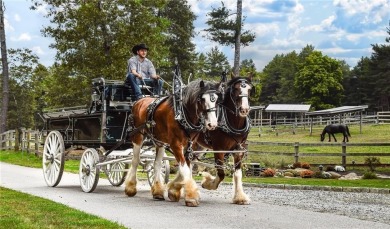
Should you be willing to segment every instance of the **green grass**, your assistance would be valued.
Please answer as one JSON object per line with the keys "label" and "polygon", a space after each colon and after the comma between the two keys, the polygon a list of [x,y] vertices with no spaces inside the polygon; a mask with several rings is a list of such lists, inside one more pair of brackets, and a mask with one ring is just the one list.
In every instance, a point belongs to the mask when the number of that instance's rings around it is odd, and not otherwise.
{"label": "green grass", "polygon": [[61,204],[48,200],[42,198],[0,187],[0,222],[1,228],[82,228],[127,228],[118,224],[81,211],[73,209]]}
{"label": "green grass", "polygon": [[[287,127],[279,126],[277,131],[273,131],[268,127],[263,127],[259,137],[259,128],[252,128],[248,138],[248,142],[267,142],[292,143],[296,142],[303,143],[321,143],[319,137],[322,131],[322,127],[314,127],[312,135],[309,132],[309,127],[303,128],[297,128],[295,134],[292,133],[291,127]],[[294,157],[285,155],[277,155],[277,153],[294,153],[294,146],[288,146],[264,145],[249,144],[249,152],[247,162],[260,162],[262,166],[278,168],[294,163]],[[299,153],[311,153],[315,154],[326,153],[336,153],[337,156],[301,156],[299,159],[300,162],[307,162],[311,164],[341,164],[341,148],[342,134],[335,134],[339,144],[334,145],[332,140],[332,144],[324,142],[322,146],[299,146]],[[357,125],[351,125],[350,130],[352,136],[349,143],[390,143],[390,125],[363,125],[362,130],[362,134],[360,134],[360,127]],[[359,146],[347,145],[347,153],[360,153],[364,154],[377,153],[390,153],[390,146]],[[347,156],[347,164],[351,164],[353,160],[357,164],[364,164],[365,160],[368,156]],[[380,157],[381,164],[390,164],[390,156],[385,157]],[[377,167],[378,172],[390,174],[390,169]],[[367,166],[363,168],[353,168],[362,173],[367,170]],[[255,152],[268,152],[265,154],[260,154]]]}

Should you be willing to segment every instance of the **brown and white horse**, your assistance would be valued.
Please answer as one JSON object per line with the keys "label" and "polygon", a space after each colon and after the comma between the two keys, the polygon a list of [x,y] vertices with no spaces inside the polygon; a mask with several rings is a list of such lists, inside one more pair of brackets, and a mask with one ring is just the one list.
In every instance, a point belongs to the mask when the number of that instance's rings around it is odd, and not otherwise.
{"label": "brown and white horse", "polygon": [[215,152],[214,156],[217,172],[217,176],[215,177],[206,172],[203,172],[202,188],[213,190],[217,189],[219,184],[224,180],[225,175],[224,166],[224,162],[227,155],[220,151],[229,151],[238,150],[242,152],[232,153],[234,160],[233,189],[233,203],[238,204],[249,204],[251,199],[244,193],[242,183],[242,161],[245,154],[244,145],[250,130],[250,121],[248,116],[250,111],[249,96],[252,88],[252,84],[248,78],[237,77],[230,80],[227,85],[227,89],[224,94],[222,103],[219,106],[219,122],[218,126],[215,130],[207,131],[199,136],[197,143],[201,146],[220,152],[220,153]]}
{"label": "brown and white horse", "polygon": [[[184,199],[187,206],[199,206],[199,193],[196,183],[192,177],[190,161],[186,153],[192,150],[192,142],[196,140],[200,132],[205,129],[210,130],[215,129],[217,125],[216,106],[218,96],[216,90],[220,84],[199,80],[190,83],[183,88],[182,101],[182,112],[185,119],[175,120],[174,101],[172,95],[164,99],[144,98],[135,103],[132,110],[133,118],[133,127],[143,129],[131,137],[133,145],[133,158],[132,163],[125,181],[125,193],[129,196],[134,196],[137,192],[136,185],[137,181],[136,177],[137,167],[140,161],[140,151],[145,135],[149,136],[154,143],[156,150],[156,156],[154,164],[154,170],[155,174],[160,174],[162,160],[165,150],[164,146],[168,146],[178,163],[178,172],[176,178],[168,184],[168,196],[171,201],[179,201],[181,196],[181,189],[184,188]],[[151,191],[154,199],[164,200],[164,195],[165,187],[161,176],[155,175]]]}

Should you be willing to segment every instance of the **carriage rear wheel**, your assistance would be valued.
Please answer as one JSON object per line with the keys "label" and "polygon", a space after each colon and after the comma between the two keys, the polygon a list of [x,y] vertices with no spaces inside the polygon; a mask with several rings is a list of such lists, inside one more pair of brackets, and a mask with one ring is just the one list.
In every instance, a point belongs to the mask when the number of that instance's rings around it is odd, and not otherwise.
{"label": "carriage rear wheel", "polygon": [[51,131],[48,135],[45,141],[42,159],[43,171],[45,181],[48,186],[54,187],[58,185],[62,177],[63,172],[64,168],[65,150],[63,138],[60,132],[56,131]]}
{"label": "carriage rear wheel", "polygon": [[96,166],[99,161],[99,156],[96,150],[92,148],[87,148],[84,152],[80,160],[79,173],[81,187],[83,191],[88,193],[94,191],[98,183],[99,177],[99,170],[98,166]]}
{"label": "carriage rear wheel", "polygon": [[[162,166],[160,175],[163,181],[167,184],[169,181],[170,167],[169,160],[163,160],[162,162]],[[156,176],[154,168],[154,165],[152,161],[151,161],[146,164],[147,178],[150,186],[154,185],[153,184],[154,177]]]}
{"label": "carriage rear wheel", "polygon": [[108,164],[106,168],[105,173],[110,183],[114,186],[119,186],[123,184],[126,178],[128,167],[129,169],[129,164],[122,162],[115,162],[117,163],[109,164]]}

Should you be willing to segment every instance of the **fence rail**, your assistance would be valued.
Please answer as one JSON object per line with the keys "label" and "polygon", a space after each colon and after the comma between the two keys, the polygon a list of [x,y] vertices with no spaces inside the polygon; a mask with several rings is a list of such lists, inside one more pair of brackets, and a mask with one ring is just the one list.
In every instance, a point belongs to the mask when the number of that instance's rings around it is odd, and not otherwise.
{"label": "fence rail", "polygon": [[[297,142],[293,143],[287,143],[265,142],[254,142],[250,141],[247,145],[257,145],[280,146],[291,146],[295,152],[266,152],[260,151],[250,150],[250,153],[257,154],[269,154],[281,156],[289,156],[294,157],[294,162],[299,162],[300,157],[336,157],[340,157],[341,159],[340,164],[345,167],[350,166],[369,166],[365,164],[347,163],[347,157],[357,156],[366,157],[390,157],[390,143],[344,143],[346,142],[338,143],[301,143]],[[355,146],[380,146],[389,147],[388,152],[374,153],[361,153],[347,152],[347,147],[352,147]],[[318,146],[322,147],[329,146],[340,146],[340,153],[309,153],[300,151],[300,147],[304,146]],[[386,167],[390,166],[390,163],[382,163],[375,166]],[[322,165],[333,165],[331,164],[326,164],[322,163]],[[318,164],[311,164],[314,165],[320,165]],[[337,162],[332,164],[338,164]]]}
{"label": "fence rail", "polygon": [[41,151],[42,151],[43,144],[43,140],[42,136],[40,132],[35,130],[27,130],[23,128],[22,129],[12,130],[7,131],[1,134],[0,135],[0,150],[12,150],[19,151],[19,150],[37,154]]}

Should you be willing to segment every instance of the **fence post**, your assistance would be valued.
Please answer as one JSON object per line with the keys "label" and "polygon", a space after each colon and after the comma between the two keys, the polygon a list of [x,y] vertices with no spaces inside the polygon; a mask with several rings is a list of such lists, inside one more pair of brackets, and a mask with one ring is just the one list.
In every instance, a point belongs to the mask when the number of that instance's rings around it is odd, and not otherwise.
{"label": "fence post", "polygon": [[342,142],[342,165],[345,169],[346,167],[346,155],[347,157],[346,152],[346,142]]}
{"label": "fence post", "polygon": [[297,163],[299,160],[299,142],[295,142],[294,146],[295,156],[294,154],[295,159],[295,163]]}
{"label": "fence post", "polygon": [[39,135],[38,131],[36,131],[34,132],[35,140],[35,155],[38,156],[39,154],[39,144],[40,146],[39,141]]}
{"label": "fence post", "polygon": [[[21,129],[17,128],[15,130],[15,142],[14,149],[15,151],[19,151],[20,141],[20,133],[21,135],[20,130]],[[11,142],[10,141],[10,146],[12,146]]]}

